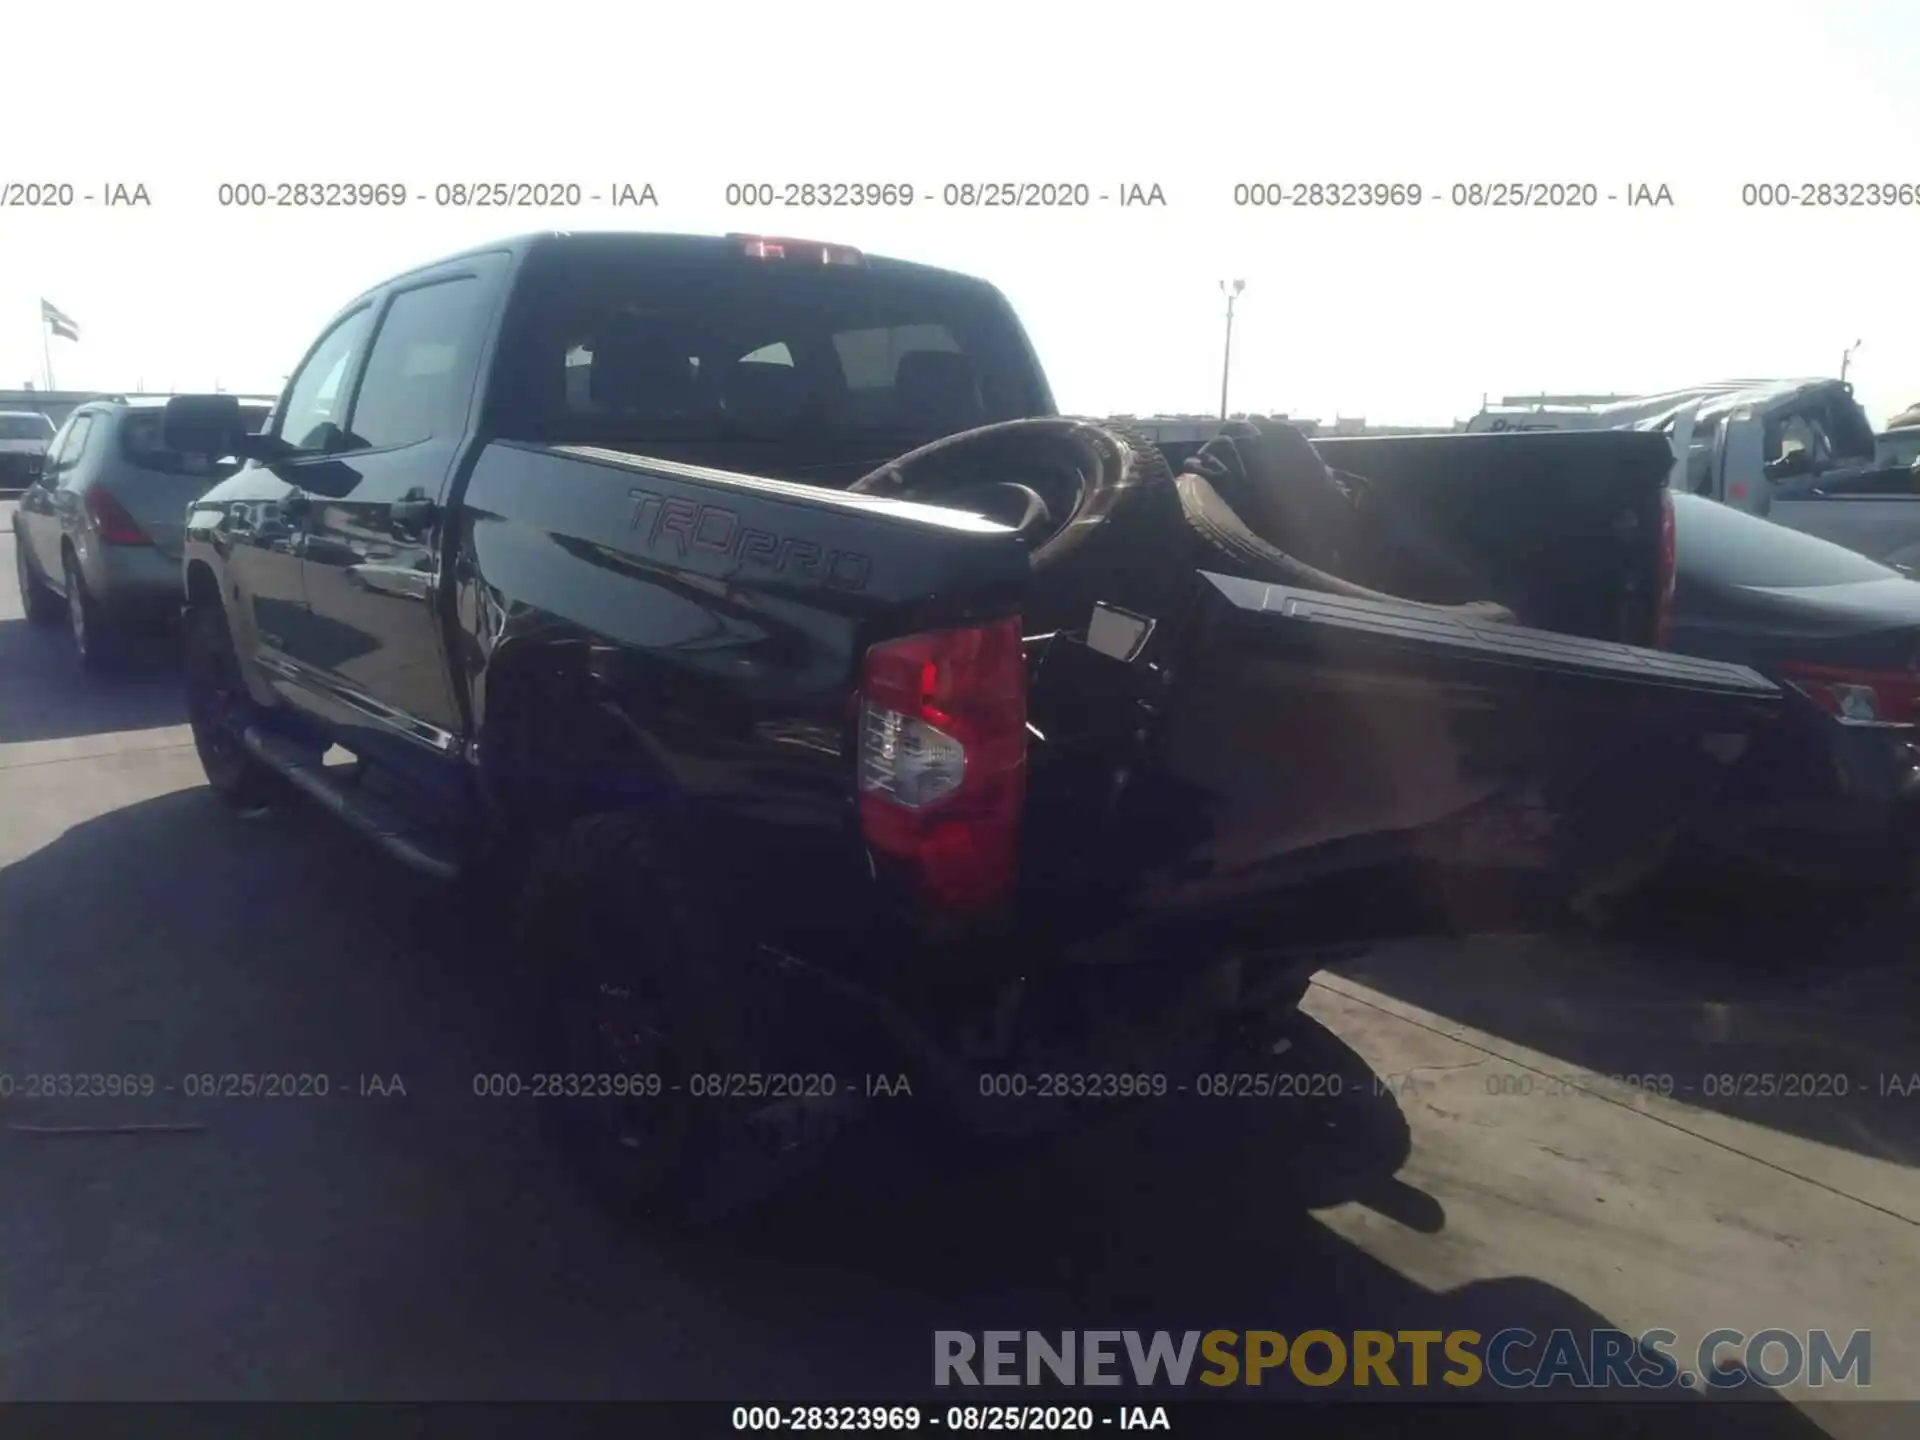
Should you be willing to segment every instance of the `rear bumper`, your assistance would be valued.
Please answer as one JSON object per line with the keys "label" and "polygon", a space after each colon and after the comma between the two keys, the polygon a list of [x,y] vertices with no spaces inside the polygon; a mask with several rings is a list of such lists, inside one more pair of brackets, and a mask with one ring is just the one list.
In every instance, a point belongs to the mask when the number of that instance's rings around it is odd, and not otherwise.
{"label": "rear bumper", "polygon": [[1920,736],[1912,732],[1894,732],[1836,726],[1829,727],[1838,733],[1830,746],[1837,796],[1847,803],[1886,813],[1890,817],[1909,815],[1920,802]]}
{"label": "rear bumper", "polygon": [[1920,739],[1902,732],[1843,727],[1820,716],[1797,728],[1800,747],[1792,751],[1776,748],[1755,754],[1729,787],[1724,803],[1699,824],[1699,838],[1709,851],[1755,867],[1823,884],[1882,888],[1911,881],[1920,858]]}

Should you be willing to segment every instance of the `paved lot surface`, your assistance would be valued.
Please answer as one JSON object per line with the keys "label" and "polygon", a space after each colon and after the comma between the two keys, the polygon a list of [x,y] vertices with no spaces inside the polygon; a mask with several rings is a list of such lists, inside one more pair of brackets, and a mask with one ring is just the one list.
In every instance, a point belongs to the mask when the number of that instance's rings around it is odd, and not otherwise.
{"label": "paved lot surface", "polygon": [[[1732,934],[1726,916],[1675,920],[1633,943],[1566,945],[1515,936],[1387,949],[1321,976],[1299,1044],[1345,1084],[1341,1102],[1169,1108],[1121,1116],[1044,1156],[956,1179],[909,1148],[879,1150],[798,1194],[730,1243],[659,1247],[594,1210],[554,1162],[525,1103],[474,1098],[473,1075],[526,1066],[510,994],[481,967],[450,901],[308,810],[237,820],[204,790],[164,647],[107,683],[80,678],[59,632],[30,630],[13,595],[8,507],[0,503],[0,1026],[0,1073],[151,1073],[163,1092],[143,1101],[0,1098],[0,1397],[221,1398],[877,1397],[924,1391],[934,1328],[1328,1328],[1670,1327],[1689,1345],[1711,1327],[1873,1330],[1875,1393],[1920,1399],[1920,1003],[1908,920]],[[327,1099],[206,1101],[183,1093],[186,1075],[228,1071],[326,1074]],[[1915,1414],[1853,1404],[1819,1412],[1828,1434],[1912,1434]],[[1741,1412],[1779,1435],[1817,1434],[1809,1409],[1764,1396]],[[1732,1076],[1818,1075],[1819,1099],[1716,1092],[1776,1088]],[[61,1137],[30,1127],[183,1124],[191,1130]],[[406,1095],[362,1095],[362,1076],[399,1077]],[[1635,1076],[1670,1095],[1635,1094],[1612,1076]]]}

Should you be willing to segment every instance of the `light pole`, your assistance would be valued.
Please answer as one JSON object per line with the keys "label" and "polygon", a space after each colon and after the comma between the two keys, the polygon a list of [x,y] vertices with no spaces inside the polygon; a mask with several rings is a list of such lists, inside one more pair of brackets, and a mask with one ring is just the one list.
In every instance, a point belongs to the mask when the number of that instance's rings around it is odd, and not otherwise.
{"label": "light pole", "polygon": [[1842,364],[1840,370],[1840,379],[1845,382],[1852,354],[1862,345],[1863,340],[1857,339],[1853,345],[1847,348],[1843,353]]}
{"label": "light pole", "polygon": [[1235,301],[1245,288],[1245,281],[1237,279],[1230,282],[1223,280],[1219,282],[1219,287],[1227,301],[1221,389],[1220,418],[1224,422],[1228,415],[1228,401],[1234,307]]}

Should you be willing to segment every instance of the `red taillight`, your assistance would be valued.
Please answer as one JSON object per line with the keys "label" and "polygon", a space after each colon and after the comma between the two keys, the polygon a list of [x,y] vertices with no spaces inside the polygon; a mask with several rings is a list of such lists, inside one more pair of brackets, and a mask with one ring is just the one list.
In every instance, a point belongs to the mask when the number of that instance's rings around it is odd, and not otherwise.
{"label": "red taillight", "polygon": [[1790,664],[1781,666],[1782,678],[1826,713],[1845,723],[1869,725],[1911,725],[1920,719],[1920,675],[1901,671],[1881,671],[1817,665]]}
{"label": "red taillight", "polygon": [[740,243],[744,254],[750,258],[766,260],[789,260],[804,264],[843,265],[859,266],[865,263],[862,253],[853,247],[793,238],[737,235],[732,237]]}
{"label": "red taillight", "polygon": [[863,833],[873,850],[905,866],[924,899],[940,910],[974,912],[994,908],[1010,897],[1014,881],[1026,762],[1026,666],[1020,622],[1010,619],[985,625],[916,635],[875,645],[866,655],[858,698],[858,806]]}
{"label": "red taillight", "polygon": [[86,491],[85,505],[93,520],[98,537],[104,544],[115,545],[142,546],[151,544],[150,540],[118,500],[108,491],[96,488]]}
{"label": "red taillight", "polygon": [[1666,649],[1670,640],[1677,581],[1677,531],[1675,507],[1671,490],[1662,490],[1661,495],[1661,510],[1658,566],[1655,647]]}

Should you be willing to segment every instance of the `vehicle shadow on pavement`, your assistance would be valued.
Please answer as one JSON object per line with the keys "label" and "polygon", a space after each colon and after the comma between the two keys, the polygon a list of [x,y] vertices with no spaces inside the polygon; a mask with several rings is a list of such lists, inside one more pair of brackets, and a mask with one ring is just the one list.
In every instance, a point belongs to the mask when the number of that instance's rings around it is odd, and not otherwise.
{"label": "vehicle shadow on pavement", "polygon": [[1723,991],[1742,988],[1773,1004],[1844,1011],[1851,1020],[1898,1037],[1910,1056],[1920,1056],[1920,962],[1912,938],[1920,926],[1920,892],[1890,893],[1841,889],[1721,872],[1651,884],[1623,908],[1611,928],[1612,938],[1657,953],[1663,962]]}
{"label": "vehicle shadow on pavement", "polygon": [[1823,906],[1809,897],[1755,892],[1721,906],[1681,905],[1670,899],[1639,908],[1610,935],[1493,934],[1390,945],[1333,966],[1332,971],[1420,1009],[1625,1084],[1657,1088],[1685,1104],[1880,1160],[1920,1167],[1920,965],[1913,959],[1912,936],[1920,916],[1901,902]]}
{"label": "vehicle shadow on pavement", "polygon": [[[529,1070],[520,992],[488,962],[499,925],[300,807],[242,822],[197,786],[84,821],[0,871],[0,1064],[14,1080],[0,1111],[11,1211],[0,1254],[0,1393],[12,1398],[799,1399],[926,1397],[937,1329],[1407,1329],[1592,1328],[1605,1320],[1570,1294],[1522,1277],[1433,1293],[1334,1234],[1312,1210],[1355,1199],[1422,1231],[1445,1231],[1441,1205],[1392,1178],[1407,1155],[1407,1124],[1357,1054],[1309,1021],[1295,1035],[1308,1062],[1340,1076],[1351,1105],[1177,1102],[1114,1114],[1070,1141],[988,1165],[959,1165],[938,1133],[907,1118],[903,1136],[872,1140],[730,1235],[669,1243],[608,1218],[557,1163],[528,1102],[476,1098],[476,1076]],[[18,1076],[130,1075],[146,1096],[27,1094]],[[233,1097],[221,1075],[323,1076],[325,1095]],[[1767,1403],[1768,1435],[1817,1435],[1790,1406]],[[150,1127],[61,1138],[20,1127]],[[1247,1398],[1324,1395],[1270,1383]]]}
{"label": "vehicle shadow on pavement", "polygon": [[128,645],[123,662],[111,675],[91,676],[82,672],[64,629],[35,627],[23,619],[0,619],[0,698],[0,746],[183,725],[187,716],[178,674],[177,647],[170,636],[142,636]]}

